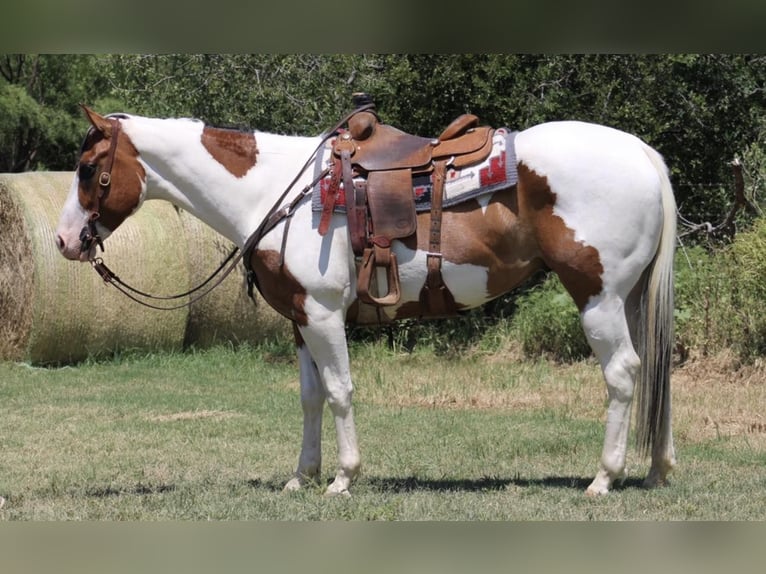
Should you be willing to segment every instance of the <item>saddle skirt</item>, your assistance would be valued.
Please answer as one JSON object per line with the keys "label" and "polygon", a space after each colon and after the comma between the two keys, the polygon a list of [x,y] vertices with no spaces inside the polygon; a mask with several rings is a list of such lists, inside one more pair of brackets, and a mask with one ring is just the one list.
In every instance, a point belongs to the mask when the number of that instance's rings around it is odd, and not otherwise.
{"label": "saddle skirt", "polygon": [[[517,132],[504,128],[497,128],[494,133],[491,152],[487,159],[479,163],[460,169],[455,169],[448,164],[444,187],[443,208],[447,208],[469,200],[488,196],[496,191],[512,186],[517,182],[517,165],[514,142]],[[433,187],[433,173],[413,174],[412,187],[416,212],[431,211],[431,194]],[[312,193],[312,211],[321,212],[331,186],[330,175],[316,183]],[[315,170],[318,175],[332,160],[333,141],[329,141],[322,153],[317,156]],[[341,189],[334,208],[335,212],[346,213],[346,204],[342,181]],[[357,177],[354,181],[364,181],[364,177]]]}

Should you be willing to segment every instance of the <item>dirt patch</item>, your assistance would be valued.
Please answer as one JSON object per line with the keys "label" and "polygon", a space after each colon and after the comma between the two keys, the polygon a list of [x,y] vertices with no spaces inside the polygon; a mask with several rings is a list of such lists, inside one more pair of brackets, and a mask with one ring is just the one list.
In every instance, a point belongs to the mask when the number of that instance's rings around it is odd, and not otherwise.
{"label": "dirt patch", "polygon": [[702,357],[689,361],[673,372],[673,397],[674,427],[689,441],[706,440],[727,437],[745,437],[752,446],[766,446],[766,415],[763,410],[766,403],[766,363],[759,361],[744,366],[732,353],[722,353],[714,357]]}
{"label": "dirt patch", "polygon": [[461,409],[494,410],[502,409],[511,410],[535,409],[543,407],[543,398],[538,394],[527,393],[523,396],[515,397],[509,393],[480,392],[466,395],[443,393],[428,397],[397,397],[393,402],[394,406],[403,407],[416,406],[437,409]]}
{"label": "dirt patch", "polygon": [[487,356],[477,360],[453,361],[447,364],[422,357],[415,363],[405,362],[357,375],[362,387],[357,396],[372,404],[402,407],[419,407],[437,409],[453,409],[517,411],[562,408],[573,415],[586,417],[603,416],[605,387],[600,370],[595,363],[587,361],[565,365],[507,361],[503,364],[496,357]]}
{"label": "dirt patch", "polygon": [[[454,410],[468,409],[514,411],[549,409],[565,412],[574,418],[604,420],[606,405],[606,388],[598,365],[593,360],[564,365],[552,363],[502,362],[495,357],[487,357],[477,361],[457,361],[446,367],[421,357],[415,365],[404,362],[357,375],[361,388],[357,398],[376,405]],[[713,357],[697,357],[674,369],[672,379],[674,433],[679,444],[702,442],[723,438],[738,438],[753,448],[766,448],[766,361],[744,365],[733,354],[724,353]]]}
{"label": "dirt patch", "polygon": [[686,387],[698,385],[708,388],[713,384],[720,385],[763,385],[766,381],[766,360],[760,359],[751,364],[744,364],[732,351],[724,351],[714,356],[695,356],[686,361],[682,366],[676,368],[673,373],[673,379]]}

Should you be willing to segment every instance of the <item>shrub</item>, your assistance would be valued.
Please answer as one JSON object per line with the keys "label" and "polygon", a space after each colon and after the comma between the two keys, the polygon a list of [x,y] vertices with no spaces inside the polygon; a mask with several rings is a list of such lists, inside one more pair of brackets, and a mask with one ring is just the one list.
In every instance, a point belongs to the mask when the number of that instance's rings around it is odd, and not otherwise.
{"label": "shrub", "polygon": [[565,290],[557,276],[551,274],[544,282],[523,294],[517,301],[517,308],[512,325],[522,346],[524,353],[530,356],[547,355],[557,360],[568,361],[580,360],[590,355],[591,351],[582,329],[578,311],[570,296]]}
{"label": "shrub", "polygon": [[[716,267],[716,260],[707,250],[700,246],[682,247],[676,252],[675,277],[675,323],[676,349],[683,361],[693,349],[707,356],[712,347],[718,347],[722,342],[713,338],[713,326],[720,323],[719,313],[722,305],[711,305],[711,301],[720,301],[726,288]],[[726,339],[719,327],[716,331],[716,339]]]}
{"label": "shrub", "polygon": [[739,233],[731,244],[709,252],[701,247],[685,248],[678,250],[676,266],[676,344],[683,357],[693,350],[709,356],[731,348],[742,360],[749,362],[766,353],[766,218],[758,218],[748,231]]}
{"label": "shrub", "polygon": [[725,274],[731,281],[731,314],[738,329],[737,335],[732,342],[734,349],[744,359],[748,360],[766,354],[766,218],[758,218],[750,230],[739,234],[734,242],[723,251],[723,265]]}

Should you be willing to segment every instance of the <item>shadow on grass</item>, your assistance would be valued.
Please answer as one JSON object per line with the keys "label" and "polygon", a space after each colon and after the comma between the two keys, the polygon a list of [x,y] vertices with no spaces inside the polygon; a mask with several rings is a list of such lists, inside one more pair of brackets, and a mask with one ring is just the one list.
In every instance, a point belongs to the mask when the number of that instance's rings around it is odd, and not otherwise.
{"label": "shadow on grass", "polygon": [[[458,491],[468,492],[497,491],[513,486],[524,488],[540,487],[545,488],[569,488],[577,490],[585,490],[591,483],[593,477],[585,477],[551,476],[538,479],[484,477],[477,479],[431,479],[409,476],[411,477],[363,477],[359,479],[359,486],[369,485],[372,490],[389,493],[404,493],[420,491],[445,492]],[[255,479],[247,482],[251,488],[262,489],[278,492],[282,491],[285,482],[274,480],[266,480]],[[615,482],[613,490],[629,489],[642,489],[643,479],[638,477],[628,477],[624,480]],[[327,483],[332,482],[329,478]]]}
{"label": "shadow on grass", "polygon": [[[551,488],[569,488],[577,490],[585,490],[592,481],[592,477],[549,476],[539,479],[485,477],[478,479],[427,479],[416,477],[390,478],[370,477],[367,481],[374,489],[384,492],[436,491],[441,492],[459,491],[472,492],[503,490],[511,486],[526,488],[536,487]],[[643,479],[636,477],[628,477],[623,481],[615,483],[614,489],[619,490],[627,488],[642,488]]]}
{"label": "shadow on grass", "polygon": [[130,488],[122,488],[109,486],[105,487],[96,487],[90,488],[85,491],[85,495],[89,497],[100,498],[106,498],[114,496],[127,495],[146,495],[161,494],[175,491],[177,486],[170,484],[148,485],[140,483]]}

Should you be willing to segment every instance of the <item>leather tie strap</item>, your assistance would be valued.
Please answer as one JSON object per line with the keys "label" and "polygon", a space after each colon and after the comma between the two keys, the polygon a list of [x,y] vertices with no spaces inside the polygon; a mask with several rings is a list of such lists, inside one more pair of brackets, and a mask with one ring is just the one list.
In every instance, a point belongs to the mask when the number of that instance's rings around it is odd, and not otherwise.
{"label": "leather tie strap", "polygon": [[444,186],[446,171],[446,161],[437,161],[434,165],[432,194],[431,201],[431,212],[429,236],[429,251],[428,255],[429,269],[433,266],[439,270],[441,266],[440,239],[441,235],[442,211]]}
{"label": "leather tie strap", "polygon": [[433,184],[431,202],[431,216],[429,234],[429,250],[427,254],[427,277],[420,294],[420,303],[426,316],[451,316],[456,314],[456,306],[454,298],[444,282],[441,271],[442,264],[441,241],[442,210],[444,186],[446,174],[446,160],[441,160],[434,163]]}
{"label": "leather tie strap", "polygon": [[325,199],[318,229],[319,235],[323,236],[327,233],[334,209],[340,195],[341,174],[342,168],[340,159],[334,158],[331,172],[330,183],[327,196]]}
{"label": "leather tie strap", "polygon": [[347,218],[353,252],[359,257],[364,253],[367,232],[365,227],[366,221],[365,189],[361,186],[358,190],[356,187],[353,178],[351,164],[351,152],[347,149],[341,149],[340,153],[343,183],[346,201]]}

